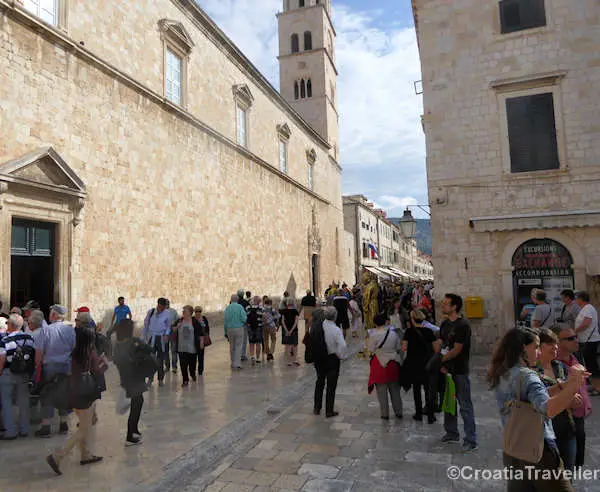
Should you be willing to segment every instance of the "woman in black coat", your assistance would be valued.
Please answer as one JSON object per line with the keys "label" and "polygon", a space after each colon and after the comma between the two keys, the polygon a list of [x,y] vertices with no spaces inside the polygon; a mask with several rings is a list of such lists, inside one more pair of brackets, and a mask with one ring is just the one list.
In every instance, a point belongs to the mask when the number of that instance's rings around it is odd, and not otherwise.
{"label": "woman in black coat", "polygon": [[142,361],[145,353],[152,358],[152,348],[141,340],[133,337],[134,326],[132,319],[122,319],[115,328],[117,340],[114,350],[114,361],[120,374],[121,387],[125,390],[127,398],[131,398],[130,411],[127,428],[126,447],[141,443],[141,433],[138,426],[144,401],[143,394],[147,390],[146,377],[150,377],[152,371],[145,372],[146,368],[136,361]]}
{"label": "woman in black coat", "polygon": [[200,323],[200,335],[203,340],[203,344],[198,343],[197,353],[198,361],[198,375],[202,377],[204,370],[204,358],[205,348],[207,347],[207,343],[210,344],[210,327],[208,321],[206,317],[202,315],[203,309],[199,306],[194,307],[194,319]]}

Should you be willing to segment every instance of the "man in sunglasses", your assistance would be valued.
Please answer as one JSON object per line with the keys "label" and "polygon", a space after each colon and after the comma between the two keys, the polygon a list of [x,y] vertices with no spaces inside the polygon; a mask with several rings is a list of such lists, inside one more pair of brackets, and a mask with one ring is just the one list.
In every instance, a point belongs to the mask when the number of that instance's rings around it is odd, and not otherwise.
{"label": "man in sunglasses", "polygon": [[[585,447],[585,418],[590,414],[592,409],[586,382],[580,388],[579,393],[583,400],[583,405],[572,410],[575,427],[576,447],[576,455],[575,466],[580,467],[584,465]],[[578,352],[579,346],[578,341],[578,337],[574,330],[565,325],[557,325],[553,330],[559,338],[558,355],[559,360],[569,367],[581,363],[574,354]]]}

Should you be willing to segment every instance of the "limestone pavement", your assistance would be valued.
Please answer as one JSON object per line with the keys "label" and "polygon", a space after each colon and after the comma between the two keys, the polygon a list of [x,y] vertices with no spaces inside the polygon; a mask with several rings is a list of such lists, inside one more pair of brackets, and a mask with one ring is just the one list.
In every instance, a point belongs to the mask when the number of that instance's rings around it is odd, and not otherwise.
{"label": "limestone pavement", "polygon": [[[64,441],[62,435],[43,440],[31,438],[0,443],[0,490],[48,492],[72,490],[135,492],[250,491],[416,491],[439,492],[453,490],[502,491],[506,485],[498,481],[450,481],[447,476],[448,466],[470,466],[474,469],[501,468],[500,427],[493,396],[486,388],[482,378],[486,360],[476,358],[473,373],[473,394],[480,446],[475,453],[463,454],[457,444],[442,444],[438,441],[443,432],[441,421],[431,426],[411,419],[414,410],[411,393],[403,393],[404,420],[381,421],[375,396],[366,393],[368,370],[367,362],[353,356],[342,365],[336,407],[341,414],[334,420],[312,415],[312,395],[315,370],[310,366],[287,368],[279,351],[275,363],[244,367],[243,371],[232,373],[228,365],[226,341],[217,339],[207,352],[205,374],[199,383],[181,389],[181,378],[170,373],[163,388],[155,387],[148,392],[141,421],[144,444],[129,448],[124,447],[126,416],[116,416],[114,410],[117,374],[114,368],[109,371],[109,389],[98,404],[99,424],[94,428],[91,449],[105,458],[103,463],[87,467],[80,467],[77,452],[62,464],[64,476],[55,477],[43,458]],[[600,437],[597,412],[586,423],[588,440],[587,469],[600,468]],[[576,484],[578,492],[594,491],[594,482]],[[71,432],[77,419],[71,418]]]}

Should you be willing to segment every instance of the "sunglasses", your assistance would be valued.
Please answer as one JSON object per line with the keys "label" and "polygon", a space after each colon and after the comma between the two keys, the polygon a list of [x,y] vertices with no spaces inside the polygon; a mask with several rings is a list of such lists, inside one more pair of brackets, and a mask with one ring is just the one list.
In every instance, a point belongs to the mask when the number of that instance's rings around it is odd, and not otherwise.
{"label": "sunglasses", "polygon": [[571,337],[564,338],[560,338],[561,341],[573,341],[577,339],[577,336],[569,336]]}

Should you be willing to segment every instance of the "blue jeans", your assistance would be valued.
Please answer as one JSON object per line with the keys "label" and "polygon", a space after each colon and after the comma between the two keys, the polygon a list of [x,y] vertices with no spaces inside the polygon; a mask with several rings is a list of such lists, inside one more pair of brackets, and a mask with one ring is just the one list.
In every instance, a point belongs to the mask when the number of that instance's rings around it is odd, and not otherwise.
{"label": "blue jeans", "polygon": [[[4,369],[0,377],[0,396],[2,401],[3,415],[3,421],[6,432],[5,437],[13,437],[20,433],[25,434],[29,433],[30,412],[29,397],[29,383],[30,377],[26,374],[14,374],[8,369]],[[19,423],[20,431],[17,430],[13,405],[13,396],[16,391],[17,398],[17,404],[19,415]]]}
{"label": "blue jeans", "polygon": [[[477,444],[476,428],[475,421],[474,410],[471,398],[471,393],[469,375],[452,375],[455,384],[457,404],[459,408],[463,420],[465,437],[464,440],[465,443]],[[458,423],[458,416],[444,413],[444,427],[446,434],[457,439],[459,438]]]}

